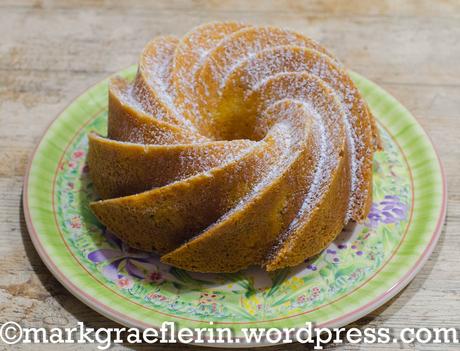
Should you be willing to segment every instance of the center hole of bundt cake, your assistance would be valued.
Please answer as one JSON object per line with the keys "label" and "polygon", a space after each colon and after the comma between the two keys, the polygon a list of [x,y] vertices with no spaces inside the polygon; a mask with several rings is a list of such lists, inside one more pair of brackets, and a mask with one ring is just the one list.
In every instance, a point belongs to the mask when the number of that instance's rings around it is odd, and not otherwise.
{"label": "center hole of bundt cake", "polygon": [[241,132],[224,134],[219,133],[217,137],[215,139],[224,141],[240,140],[244,139],[245,140],[256,141],[256,142],[261,140],[265,137],[266,133],[258,133],[254,131],[249,131],[245,133]]}
{"label": "center hole of bundt cake", "polygon": [[214,117],[209,125],[205,127],[205,134],[209,133],[212,138],[216,140],[228,140],[226,141],[245,139],[253,141],[259,141],[265,137],[269,129],[266,123],[259,123],[262,121],[254,115],[244,114],[246,113],[238,114],[230,113],[225,115],[221,114]]}

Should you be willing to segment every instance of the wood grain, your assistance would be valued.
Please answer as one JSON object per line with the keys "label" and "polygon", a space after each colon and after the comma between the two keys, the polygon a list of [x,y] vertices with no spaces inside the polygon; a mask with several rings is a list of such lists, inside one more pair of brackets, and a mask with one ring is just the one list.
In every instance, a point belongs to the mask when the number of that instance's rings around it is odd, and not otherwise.
{"label": "wood grain", "polygon": [[[236,19],[253,23],[285,26],[308,34],[336,53],[346,65],[378,83],[404,104],[417,118],[431,136],[440,154],[445,167],[449,190],[447,219],[440,242],[424,268],[404,291],[381,308],[354,324],[359,326],[388,327],[396,331],[404,327],[439,326],[460,327],[460,145],[459,141],[460,115],[460,2],[453,0],[431,1],[286,1],[228,1],[192,1],[178,0],[114,2],[93,0],[77,1],[53,1],[3,0],[0,7],[0,141],[0,321],[13,320],[25,326],[74,326],[79,319],[91,327],[107,327],[116,325],[85,306],[64,289],[48,271],[33,248],[26,229],[21,208],[21,189],[28,157],[46,127],[65,106],[87,88],[109,75],[136,62],[141,49],[148,40],[159,34],[182,34],[195,25],[212,20]],[[331,350],[393,350],[395,345],[331,345],[325,348]],[[427,350],[457,350],[459,345],[396,345],[404,349]],[[200,349],[195,347],[169,345],[153,347],[160,350]],[[270,348],[274,350],[303,350],[309,348],[300,344]],[[121,345],[111,349],[148,349],[148,345]],[[94,346],[69,345],[67,349],[94,349]],[[16,350],[30,349],[31,345],[17,345]],[[58,349],[44,345],[45,350]]]}

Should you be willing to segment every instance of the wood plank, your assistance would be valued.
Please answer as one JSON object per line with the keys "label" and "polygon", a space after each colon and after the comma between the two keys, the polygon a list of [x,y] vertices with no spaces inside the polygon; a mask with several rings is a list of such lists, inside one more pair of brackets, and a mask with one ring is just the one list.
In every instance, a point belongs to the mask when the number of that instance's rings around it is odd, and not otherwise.
{"label": "wood plank", "polygon": [[[59,284],[42,263],[31,242],[25,226],[21,208],[22,183],[28,157],[48,124],[79,94],[102,79],[136,62],[142,46],[155,35],[166,34],[181,35],[194,26],[207,21],[233,19],[258,24],[270,24],[287,27],[306,33],[334,51],[347,66],[373,80],[391,93],[413,113],[432,138],[443,160],[449,187],[448,214],[441,240],[426,265],[407,288],[391,301],[353,325],[361,327],[390,327],[397,331],[407,326],[460,326],[460,218],[460,150],[459,145],[460,109],[460,3],[454,0],[432,1],[331,1],[312,0],[250,1],[244,0],[204,1],[166,0],[156,1],[138,0],[127,2],[90,0],[53,1],[5,0],[0,3],[0,32],[4,33],[0,47],[0,256],[0,321],[13,320],[25,326],[74,326],[80,319],[91,327],[109,327],[117,325],[82,304]],[[395,345],[338,345],[328,344],[326,350],[393,350]],[[425,345],[397,345],[403,349],[431,350],[457,350],[457,345]],[[160,350],[196,350],[201,348],[179,345],[161,346],[154,348]],[[150,349],[149,345],[117,346],[113,350]],[[274,350],[306,350],[302,344],[270,348]],[[94,349],[91,345],[69,345],[69,350]],[[28,350],[30,345],[18,345],[17,350]],[[45,346],[47,350],[62,348]]]}

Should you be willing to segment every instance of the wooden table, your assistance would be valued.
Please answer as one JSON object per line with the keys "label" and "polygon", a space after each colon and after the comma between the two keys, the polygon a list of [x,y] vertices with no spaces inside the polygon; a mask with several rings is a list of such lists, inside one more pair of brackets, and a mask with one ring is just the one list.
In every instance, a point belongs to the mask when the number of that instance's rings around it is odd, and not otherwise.
{"label": "wooden table", "polygon": [[[408,326],[460,326],[460,80],[460,2],[455,0],[433,1],[240,1],[182,1],[178,0],[114,2],[92,0],[55,2],[16,0],[2,0],[0,6],[0,193],[0,321],[13,320],[25,326],[74,326],[79,320],[92,327],[116,325],[82,304],[60,285],[42,263],[30,241],[21,211],[21,190],[28,157],[46,127],[69,102],[90,86],[109,75],[136,62],[143,45],[155,35],[169,33],[180,35],[195,25],[212,20],[236,19],[258,24],[270,24],[284,26],[307,33],[335,52],[346,65],[378,83],[396,97],[415,115],[431,136],[444,162],[449,191],[447,220],[439,243],[427,264],[407,288],[384,306],[356,323],[360,326],[388,327],[397,329]],[[395,345],[328,345],[326,349],[362,350],[391,350]],[[418,350],[432,350],[437,346],[416,344],[403,347]],[[181,346],[156,346],[157,349],[198,349]],[[291,345],[272,349],[302,350],[305,346]],[[127,346],[112,349],[144,349],[148,346]],[[438,349],[458,350],[459,346],[442,345]],[[17,350],[30,349],[30,345],[18,345]],[[69,345],[68,349],[82,349],[79,345]],[[83,349],[95,349],[89,345]]]}

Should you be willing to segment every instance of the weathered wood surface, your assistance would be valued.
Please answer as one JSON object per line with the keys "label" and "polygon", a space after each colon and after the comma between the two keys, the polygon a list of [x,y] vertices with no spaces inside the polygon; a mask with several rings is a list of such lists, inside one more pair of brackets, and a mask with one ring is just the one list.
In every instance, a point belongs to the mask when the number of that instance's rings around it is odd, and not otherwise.
{"label": "weathered wood surface", "polygon": [[[404,291],[384,306],[358,322],[362,326],[378,326],[398,329],[408,326],[451,326],[460,328],[460,121],[460,3],[455,0],[433,1],[227,1],[182,1],[178,0],[114,2],[92,0],[59,2],[2,0],[0,6],[0,182],[0,321],[13,320],[25,326],[73,326],[79,320],[93,327],[112,326],[116,325],[82,304],[61,286],[41,262],[30,241],[21,212],[21,189],[28,157],[46,127],[70,101],[90,86],[109,75],[136,62],[143,45],[155,35],[170,33],[180,35],[195,25],[212,20],[235,19],[255,23],[285,26],[307,33],[335,52],[346,65],[378,83],[400,100],[418,119],[431,136],[444,162],[449,191],[447,219],[440,242],[424,268]],[[328,345],[327,349],[360,350],[393,350],[396,345]],[[459,346],[418,345],[397,346],[415,350],[447,349],[458,350]],[[303,350],[305,346],[292,345],[271,348],[275,350]],[[154,346],[158,349],[198,349],[181,346]],[[112,349],[143,349],[151,346],[127,346]],[[69,345],[68,349],[82,349],[81,345]],[[18,351],[32,346],[18,345]],[[44,349],[56,349],[60,347],[43,346]],[[95,349],[90,344],[83,349]]]}

